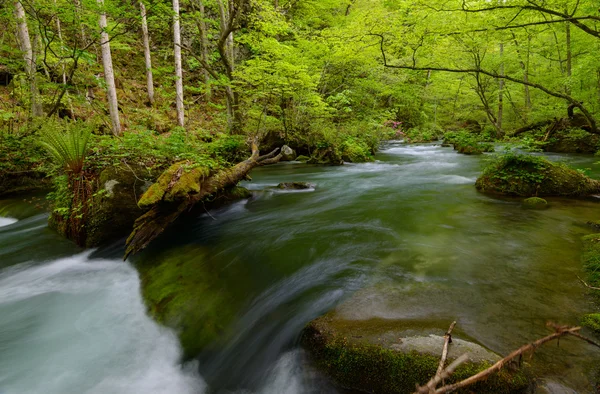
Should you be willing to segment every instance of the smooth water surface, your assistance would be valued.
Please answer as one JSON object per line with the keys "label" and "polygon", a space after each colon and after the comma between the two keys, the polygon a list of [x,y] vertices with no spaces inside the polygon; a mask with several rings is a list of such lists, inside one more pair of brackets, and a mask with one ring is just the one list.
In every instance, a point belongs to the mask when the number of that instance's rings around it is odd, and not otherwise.
{"label": "smooth water surface", "polygon": [[[138,275],[129,263],[120,262],[121,244],[91,253],[83,252],[46,229],[44,213],[23,212],[26,202],[0,201],[0,216],[20,219],[0,228],[0,391],[4,393],[332,393],[339,392],[312,368],[297,343],[302,328],[308,321],[337,306],[338,313],[349,319],[387,319],[440,322],[442,328],[456,318],[462,334],[502,354],[548,333],[543,325],[549,320],[564,324],[577,324],[578,318],[592,307],[576,276],[581,274],[579,239],[590,231],[584,222],[598,218],[598,203],[593,201],[550,199],[551,208],[541,211],[524,210],[519,200],[494,198],[477,193],[473,186],[486,157],[465,156],[435,145],[409,146],[390,143],[372,163],[325,167],[286,163],[256,169],[246,186],[255,191],[255,197],[216,211],[186,217],[145,252],[134,258],[134,263],[151,263],[174,257],[197,260],[206,280],[202,292],[207,305],[206,320],[220,328],[216,340],[191,363],[179,364],[181,351],[174,333],[157,325],[147,315],[141,299]],[[600,353],[584,343],[563,340],[559,349],[551,346],[538,352],[532,362],[537,371],[580,392],[591,392],[591,380],[600,359]],[[563,160],[600,178],[600,168],[591,156],[551,155],[552,160]],[[287,192],[271,189],[280,182],[306,181],[317,185],[313,191]]]}

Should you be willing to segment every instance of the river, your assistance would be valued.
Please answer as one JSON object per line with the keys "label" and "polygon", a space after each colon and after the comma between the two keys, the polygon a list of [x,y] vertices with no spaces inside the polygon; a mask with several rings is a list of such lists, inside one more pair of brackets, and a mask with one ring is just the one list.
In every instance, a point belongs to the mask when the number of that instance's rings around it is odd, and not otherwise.
{"label": "river", "polygon": [[[147,314],[140,293],[138,273],[131,263],[121,262],[122,242],[93,251],[83,251],[50,231],[46,226],[47,214],[30,199],[0,199],[0,394],[138,393],[287,394],[339,392],[313,369],[297,343],[303,325],[334,307],[349,318],[363,319],[376,318],[439,322],[442,327],[457,319],[462,333],[502,355],[547,333],[544,324],[548,319],[563,324],[577,324],[579,316],[593,308],[576,276],[581,274],[580,237],[591,232],[584,222],[598,218],[598,202],[581,200],[550,199],[549,210],[525,210],[518,199],[494,198],[477,193],[473,184],[489,156],[465,156],[437,145],[406,145],[390,143],[378,154],[376,162],[327,168],[290,162],[256,169],[245,186],[256,192],[253,198],[218,210],[184,218],[145,252],[133,258],[133,264],[170,258],[201,259],[206,278],[207,321],[218,315],[217,339],[192,361],[180,364],[181,350],[174,332],[155,323]],[[592,392],[591,383],[600,353],[587,345],[565,339],[557,350],[553,345],[538,352],[532,363],[537,372],[580,393]],[[600,167],[593,156],[552,154],[551,160],[564,160],[600,179]],[[315,184],[314,190],[289,192],[271,188],[283,181],[305,181]]]}

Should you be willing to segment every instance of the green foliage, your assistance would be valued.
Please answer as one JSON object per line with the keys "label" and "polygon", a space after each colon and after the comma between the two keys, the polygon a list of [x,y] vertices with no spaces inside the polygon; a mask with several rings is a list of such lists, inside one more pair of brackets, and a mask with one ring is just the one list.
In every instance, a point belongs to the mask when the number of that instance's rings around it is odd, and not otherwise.
{"label": "green foliage", "polygon": [[584,326],[588,327],[591,329],[600,334],[600,313],[596,313],[592,314],[588,314],[586,315],[582,318],[581,325]]}
{"label": "green foliage", "polygon": [[88,143],[92,132],[91,128],[82,122],[68,122],[62,123],[49,121],[43,124],[39,133],[42,146],[46,149],[56,163],[67,171],[74,174],[79,174],[83,171],[84,161],[88,151]]}
{"label": "green foliage", "polygon": [[408,138],[408,141],[414,143],[421,143],[437,141],[443,136],[443,132],[440,128],[433,125],[425,125],[421,127],[415,127],[408,129],[405,133]]}
{"label": "green foliage", "polygon": [[494,147],[492,143],[482,142],[481,137],[468,131],[462,130],[461,131],[449,132],[444,135],[445,139],[445,143],[453,144],[455,149],[460,153],[467,154],[481,154],[485,152],[494,152]]}

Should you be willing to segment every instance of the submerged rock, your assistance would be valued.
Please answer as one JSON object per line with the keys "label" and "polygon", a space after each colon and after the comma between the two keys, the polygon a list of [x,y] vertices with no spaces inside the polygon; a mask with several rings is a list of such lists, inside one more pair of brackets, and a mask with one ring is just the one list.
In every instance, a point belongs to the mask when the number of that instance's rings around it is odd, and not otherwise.
{"label": "submerged rock", "polygon": [[135,264],[140,274],[142,295],[151,316],[160,323],[173,329],[178,335],[186,359],[194,357],[209,344],[214,344],[221,336],[233,317],[232,309],[233,301],[227,292],[217,286],[220,269],[212,266],[209,251],[197,246],[186,246],[168,254],[149,257]]}
{"label": "submerged rock", "polygon": [[480,191],[486,193],[528,197],[537,196],[556,196],[579,197],[600,193],[600,181],[594,180],[574,169],[570,168],[565,163],[554,163],[542,157],[523,155],[507,154],[498,158],[484,169],[483,174],[476,180],[476,188]]}
{"label": "submerged rock", "polygon": [[307,182],[285,182],[277,185],[277,188],[285,190],[304,190],[309,189],[314,187],[314,185]]}
{"label": "submerged rock", "polygon": [[[372,393],[412,393],[417,384],[422,385],[435,375],[444,341],[442,336],[444,331],[440,328],[439,335],[424,334],[420,335],[403,327],[403,322],[377,319],[363,320],[345,320],[334,313],[328,314],[309,323],[303,332],[302,343],[311,355],[316,365],[343,388]],[[452,361],[462,354],[469,353],[469,361],[458,368],[447,383],[460,381],[490,366],[501,357],[473,342],[454,338],[449,350],[448,363]],[[482,382],[476,384],[461,392],[494,393],[516,393],[527,392],[530,386],[530,379],[527,372],[506,368]]]}
{"label": "submerged rock", "polygon": [[524,200],[523,201],[523,205],[525,208],[536,209],[544,209],[548,207],[548,202],[544,199],[537,197],[531,197]]}

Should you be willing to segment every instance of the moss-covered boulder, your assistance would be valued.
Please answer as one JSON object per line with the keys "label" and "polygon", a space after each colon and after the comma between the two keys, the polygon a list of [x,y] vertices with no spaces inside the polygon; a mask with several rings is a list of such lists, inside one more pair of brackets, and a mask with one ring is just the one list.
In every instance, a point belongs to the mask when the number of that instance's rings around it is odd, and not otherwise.
{"label": "moss-covered boulder", "polygon": [[310,157],[304,155],[300,155],[296,157],[296,161],[303,162],[308,162],[310,159]]}
{"label": "moss-covered boulder", "polygon": [[[414,392],[415,385],[422,385],[435,375],[444,341],[442,328],[436,335],[416,335],[405,329],[403,322],[399,321],[376,319],[366,320],[345,320],[331,313],[310,322],[303,332],[302,344],[308,351],[317,367],[324,372],[343,388],[371,393],[391,393],[405,394]],[[470,360],[458,368],[450,379],[445,383],[460,381],[492,365],[501,358],[480,345],[453,337],[453,342],[450,346],[448,362],[465,353],[469,353]],[[461,392],[494,393],[524,393],[529,389],[531,381],[526,371],[507,368],[484,381],[476,384]]]}
{"label": "moss-covered boulder", "polygon": [[217,287],[220,269],[211,262],[209,252],[200,246],[189,245],[167,255],[159,255],[139,261],[136,265],[141,278],[142,295],[151,316],[160,323],[175,330],[180,340],[186,359],[196,356],[202,349],[218,340],[234,316],[231,307],[234,301],[230,299],[226,290]]}
{"label": "moss-covered boulder", "polygon": [[548,202],[544,199],[537,197],[531,197],[524,200],[523,201],[523,207],[530,209],[546,209],[548,206]]}
{"label": "moss-covered boulder", "polygon": [[143,194],[156,178],[156,173],[141,166],[121,165],[104,169],[100,174],[97,180],[93,181],[95,188],[90,200],[88,201],[79,226],[76,230],[70,229],[68,221],[58,212],[53,212],[49,219],[49,226],[60,234],[84,247],[95,247],[123,237],[129,233],[136,219],[145,212],[137,203],[137,199]]}
{"label": "moss-covered boulder", "polygon": [[563,131],[565,132],[554,133],[547,143],[543,145],[543,149],[548,152],[569,153],[594,153],[598,150],[600,143],[600,136],[576,128]]}
{"label": "moss-covered boulder", "polygon": [[48,178],[44,172],[35,170],[25,171],[16,173],[4,172],[0,172],[0,197],[43,190],[47,190],[51,189],[52,185],[50,178]]}
{"label": "moss-covered boulder", "polygon": [[526,155],[519,155],[510,153],[499,157],[485,168],[482,175],[476,180],[476,188],[480,191],[486,193],[528,197],[535,196],[556,196],[579,197],[600,193],[600,181],[594,180],[586,176],[582,173],[569,167],[563,163],[554,163],[542,157]]}
{"label": "moss-covered boulder", "polygon": [[281,154],[282,156],[280,161],[293,161],[295,160],[297,155],[295,150],[286,145],[283,145],[281,149]]}

